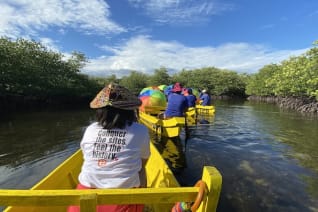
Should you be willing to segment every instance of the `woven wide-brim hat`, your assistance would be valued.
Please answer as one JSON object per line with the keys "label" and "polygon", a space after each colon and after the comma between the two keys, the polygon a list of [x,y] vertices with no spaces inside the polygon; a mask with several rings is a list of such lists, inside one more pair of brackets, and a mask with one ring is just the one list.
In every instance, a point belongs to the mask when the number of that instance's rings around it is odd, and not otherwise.
{"label": "woven wide-brim hat", "polygon": [[110,83],[102,89],[90,103],[90,107],[94,109],[101,108],[106,106],[110,106],[121,109],[128,110],[132,110],[136,109],[142,104],[141,100],[127,89],[127,88],[124,87],[114,83]]}

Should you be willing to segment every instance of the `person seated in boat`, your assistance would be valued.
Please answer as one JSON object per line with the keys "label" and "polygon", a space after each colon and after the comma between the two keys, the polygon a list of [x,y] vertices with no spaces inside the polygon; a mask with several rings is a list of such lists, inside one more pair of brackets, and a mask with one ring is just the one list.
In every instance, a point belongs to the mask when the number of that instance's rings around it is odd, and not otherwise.
{"label": "person seated in boat", "polygon": [[165,87],[164,93],[166,97],[166,100],[168,100],[168,96],[172,93],[173,85],[169,85],[169,87],[168,85],[166,89]]}
{"label": "person seated in boat", "polygon": [[211,105],[211,98],[207,90],[205,89],[203,89],[201,94],[200,96],[200,100],[202,100],[201,105],[203,106],[207,106]]}
{"label": "person seated in boat", "polygon": [[184,96],[186,97],[188,105],[188,107],[195,107],[197,99],[195,95],[194,96],[191,88],[186,88],[184,91]]}
{"label": "person seated in boat", "polygon": [[164,113],[164,118],[166,119],[174,117],[184,117],[184,114],[187,109],[188,109],[188,105],[186,97],[181,94],[182,90],[182,88],[181,84],[177,82],[177,83],[174,84],[171,94],[168,96],[168,100],[166,109]]}
{"label": "person seated in boat", "polygon": [[[76,189],[93,189],[97,188],[101,189],[116,188],[132,188],[147,187],[145,166],[150,155],[150,140],[148,130],[145,126],[136,122],[136,111],[142,102],[126,88],[116,84],[111,83],[103,88],[90,103],[90,108],[96,109],[96,122],[89,125],[85,131],[80,144],[83,154],[84,161],[78,178],[80,182]],[[111,212],[120,211],[139,212],[143,211],[143,205],[101,205],[97,206],[97,211],[101,212],[104,211]],[[70,206],[68,209],[69,212],[79,211],[79,206]]]}

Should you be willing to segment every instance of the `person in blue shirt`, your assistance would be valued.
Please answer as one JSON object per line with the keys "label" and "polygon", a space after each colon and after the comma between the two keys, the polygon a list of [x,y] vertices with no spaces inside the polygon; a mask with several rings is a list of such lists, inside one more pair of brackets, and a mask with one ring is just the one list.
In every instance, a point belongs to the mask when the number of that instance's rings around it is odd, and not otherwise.
{"label": "person in blue shirt", "polygon": [[184,117],[184,114],[187,109],[188,109],[188,105],[186,97],[181,94],[182,90],[182,86],[177,81],[173,87],[172,92],[169,94],[168,98],[168,102],[167,107],[164,113],[164,117],[165,119],[173,117]]}
{"label": "person in blue shirt", "polygon": [[200,96],[200,100],[202,100],[201,105],[203,106],[207,106],[211,105],[211,100],[210,96],[205,88],[203,91],[202,89],[202,94]]}
{"label": "person in blue shirt", "polygon": [[197,99],[195,95],[193,95],[192,90],[191,88],[186,88],[184,94],[184,95],[186,98],[188,103],[188,107],[195,107],[196,101]]}
{"label": "person in blue shirt", "polygon": [[172,93],[173,85],[168,85],[170,86],[166,86],[168,87],[164,89],[164,93],[166,97],[166,100],[168,100],[168,96]]}

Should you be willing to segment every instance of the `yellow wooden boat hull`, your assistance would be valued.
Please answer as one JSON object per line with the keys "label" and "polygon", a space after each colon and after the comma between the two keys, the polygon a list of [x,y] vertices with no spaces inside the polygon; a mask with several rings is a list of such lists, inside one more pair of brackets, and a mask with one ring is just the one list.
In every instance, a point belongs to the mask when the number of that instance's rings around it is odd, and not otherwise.
{"label": "yellow wooden boat hull", "polygon": [[[5,209],[5,212],[22,212],[39,211],[53,212],[66,211],[68,205],[80,205],[81,211],[88,212],[94,211],[97,204],[134,204],[138,203],[143,204],[151,211],[159,212],[170,211],[175,202],[184,201],[194,201],[198,194],[199,189],[196,187],[180,187],[175,177],[153,144],[151,142],[151,155],[146,167],[148,188],[130,189],[99,189],[77,190],[74,189],[78,182],[77,177],[80,171],[82,163],[82,153],[80,150],[75,153],[54,170],[50,174],[29,190],[0,190],[0,205],[4,206],[13,205]],[[203,169],[202,180],[206,183],[206,187],[203,200],[200,205],[197,211],[206,212],[211,212],[216,211],[222,184],[222,176],[215,167],[205,166]]]}
{"label": "yellow wooden boat hull", "polygon": [[211,105],[212,106],[207,106],[197,105],[195,106],[196,112],[199,115],[214,115],[215,113],[215,107]]}
{"label": "yellow wooden boat hull", "polygon": [[174,137],[179,136],[183,128],[187,126],[192,126],[197,124],[197,120],[198,116],[209,117],[215,114],[215,106],[208,106],[196,105],[195,107],[191,107],[187,110],[185,118],[181,117],[175,117],[166,120],[158,118],[158,114],[164,112],[165,108],[161,107],[145,107],[144,110],[139,113],[139,121],[145,125],[157,134],[170,138]]}
{"label": "yellow wooden boat hull", "polygon": [[139,115],[139,121],[157,134],[164,136],[169,138],[179,136],[181,132],[185,125],[185,118],[183,117],[175,117],[168,119],[161,119],[156,116],[157,115],[152,115],[144,112],[140,112]]}
{"label": "yellow wooden boat hull", "polygon": [[186,114],[186,124],[189,126],[195,125],[197,122],[197,115],[195,107],[192,107],[188,108],[188,109],[185,114]]}
{"label": "yellow wooden boat hull", "polygon": [[215,107],[213,106],[207,106],[197,105],[194,107],[189,107],[186,113],[186,122],[188,126],[192,126],[197,124],[199,118],[200,119],[210,120],[215,113]]}

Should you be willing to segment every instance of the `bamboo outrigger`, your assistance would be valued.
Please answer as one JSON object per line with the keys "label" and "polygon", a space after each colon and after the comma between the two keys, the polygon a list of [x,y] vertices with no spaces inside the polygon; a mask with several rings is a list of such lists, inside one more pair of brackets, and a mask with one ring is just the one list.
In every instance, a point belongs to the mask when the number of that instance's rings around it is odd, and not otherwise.
{"label": "bamboo outrigger", "polygon": [[143,204],[151,211],[156,211],[161,212],[170,211],[174,204],[181,201],[187,202],[191,202],[198,199],[198,193],[201,193],[202,200],[198,204],[198,212],[211,212],[216,211],[218,201],[221,189],[222,180],[222,176],[215,167],[207,166],[203,168],[202,180],[206,185],[203,190],[196,187],[181,187],[171,171],[153,144],[151,142],[151,155],[146,167],[147,177],[147,188],[133,189],[100,189],[78,190],[74,189],[78,182],[77,177],[80,171],[82,162],[82,152],[79,150],[55,169],[50,174],[29,190],[0,190],[0,206],[10,206],[5,209],[5,212],[19,212],[40,211],[53,212],[65,211],[69,205],[79,205],[81,212],[90,212],[95,211],[97,205],[108,204]]}

